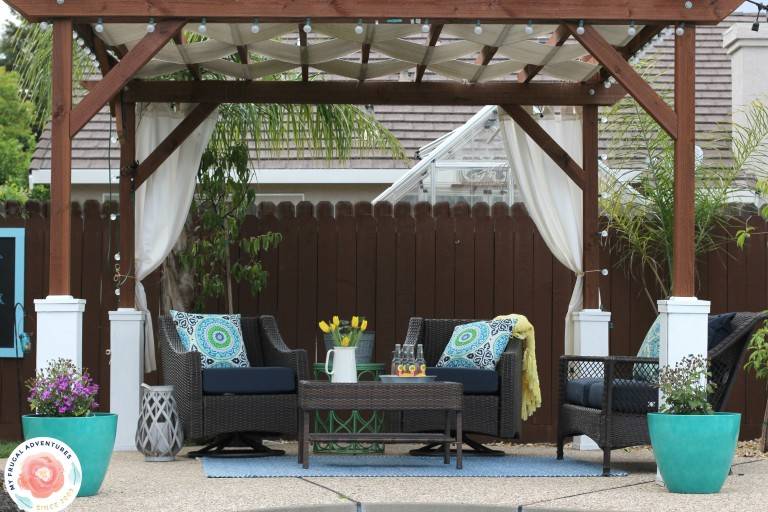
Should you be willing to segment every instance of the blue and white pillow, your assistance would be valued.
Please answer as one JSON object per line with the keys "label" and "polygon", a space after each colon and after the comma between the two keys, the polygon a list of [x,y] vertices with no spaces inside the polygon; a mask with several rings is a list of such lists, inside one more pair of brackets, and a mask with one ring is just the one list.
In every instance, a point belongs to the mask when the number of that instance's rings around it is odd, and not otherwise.
{"label": "blue and white pillow", "polygon": [[245,348],[241,328],[240,315],[193,314],[171,310],[171,315],[185,351],[199,351],[203,368],[250,367]]}
{"label": "blue and white pillow", "polygon": [[[640,348],[636,357],[651,358],[658,359],[660,350],[661,324],[661,315],[657,317],[647,332]],[[635,364],[633,371],[633,378],[637,380],[648,381],[655,381],[658,377],[658,366],[647,364]]]}
{"label": "blue and white pillow", "polygon": [[487,322],[481,321],[457,326],[454,330],[453,334],[437,364],[438,367],[455,368],[472,368],[494,370],[509,341],[510,334],[516,323],[516,319],[504,319]]}

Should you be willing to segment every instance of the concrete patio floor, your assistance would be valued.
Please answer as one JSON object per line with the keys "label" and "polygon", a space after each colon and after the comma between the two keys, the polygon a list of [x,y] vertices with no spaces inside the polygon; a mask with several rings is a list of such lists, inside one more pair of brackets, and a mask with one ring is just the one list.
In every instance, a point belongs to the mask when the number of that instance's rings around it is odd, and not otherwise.
{"label": "concrete patio floor", "polygon": [[[455,504],[450,507],[428,507],[414,506],[398,509],[425,512],[441,510],[467,510],[467,505],[490,505],[507,507],[511,510],[521,510],[668,511],[764,511],[768,500],[768,458],[738,456],[733,471],[721,493],[716,495],[673,495],[655,482],[655,466],[650,449],[640,448],[629,451],[614,450],[615,467],[629,471],[628,477],[604,478],[331,478],[212,479],[204,477],[201,462],[183,457],[172,463],[146,463],[139,453],[115,453],[105,482],[99,496],[77,499],[71,511],[143,511],[218,510],[237,511],[260,510],[282,507],[287,510],[390,512],[390,503],[423,504]],[[514,445],[504,447],[511,454],[554,457],[554,448],[549,446]],[[602,453],[567,450],[565,456],[600,463]],[[295,442],[280,445],[293,457],[296,452]],[[408,446],[388,446],[388,454],[406,451]]]}

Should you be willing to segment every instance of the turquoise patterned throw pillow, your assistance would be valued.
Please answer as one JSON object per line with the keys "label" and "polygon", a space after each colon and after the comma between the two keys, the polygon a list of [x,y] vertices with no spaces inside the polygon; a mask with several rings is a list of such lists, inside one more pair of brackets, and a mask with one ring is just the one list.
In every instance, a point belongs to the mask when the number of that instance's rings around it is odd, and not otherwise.
{"label": "turquoise patterned throw pillow", "polygon": [[170,310],[171,315],[185,351],[199,351],[203,368],[250,367],[245,349],[241,329],[240,315],[194,314]]}
{"label": "turquoise patterned throw pillow", "polygon": [[451,338],[437,364],[438,367],[457,368],[473,368],[494,370],[509,341],[510,334],[516,323],[516,319],[505,319],[486,322],[482,321],[456,326]]}
{"label": "turquoise patterned throw pillow", "polygon": [[[661,318],[659,315],[649,329],[637,354],[637,357],[652,358],[658,359],[660,348]],[[636,364],[633,370],[633,377],[638,380],[650,381],[656,379],[658,375],[658,368],[656,365]]]}

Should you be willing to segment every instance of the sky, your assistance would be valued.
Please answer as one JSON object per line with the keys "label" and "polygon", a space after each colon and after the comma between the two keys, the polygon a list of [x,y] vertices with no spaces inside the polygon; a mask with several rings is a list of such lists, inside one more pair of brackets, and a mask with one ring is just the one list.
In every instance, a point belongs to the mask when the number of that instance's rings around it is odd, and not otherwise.
{"label": "sky", "polygon": [[[11,11],[7,4],[1,0],[0,1],[0,26],[8,19],[12,17]],[[749,4],[745,3],[739,10],[748,11],[753,11],[756,9]],[[766,1],[762,0],[760,1]]]}

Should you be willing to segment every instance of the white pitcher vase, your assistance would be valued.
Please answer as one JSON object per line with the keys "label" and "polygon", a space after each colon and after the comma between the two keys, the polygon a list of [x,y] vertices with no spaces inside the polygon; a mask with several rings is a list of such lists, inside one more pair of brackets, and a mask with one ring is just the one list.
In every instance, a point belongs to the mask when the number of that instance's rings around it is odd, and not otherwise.
{"label": "white pitcher vase", "polygon": [[[325,364],[325,371],[331,378],[331,382],[338,383],[357,383],[356,354],[356,347],[343,347],[337,346],[327,352]],[[331,366],[331,354],[333,354],[332,364]],[[332,366],[332,370],[328,367]]]}

